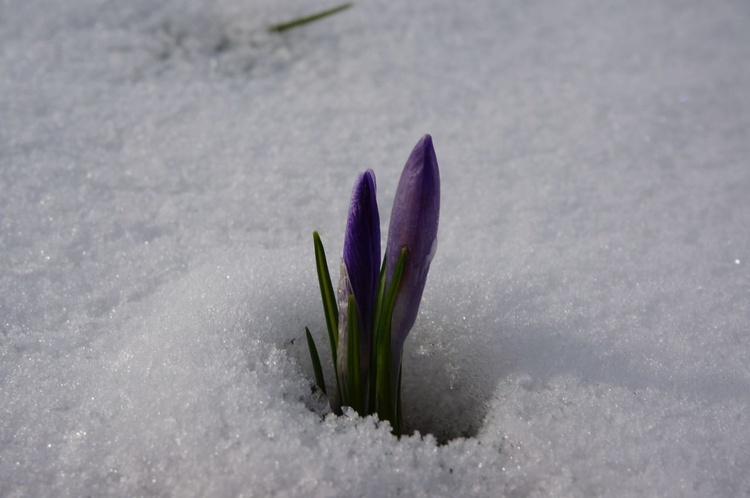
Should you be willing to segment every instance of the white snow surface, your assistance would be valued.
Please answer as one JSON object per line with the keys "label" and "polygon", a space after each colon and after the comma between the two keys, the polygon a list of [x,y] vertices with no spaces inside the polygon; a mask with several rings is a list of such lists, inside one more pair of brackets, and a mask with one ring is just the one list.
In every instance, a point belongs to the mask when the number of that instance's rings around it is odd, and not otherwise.
{"label": "white snow surface", "polygon": [[[748,1],[569,0],[363,1],[341,14],[282,34],[268,33],[267,26],[329,7],[331,3],[296,0],[0,0],[0,496],[747,496],[750,491],[750,14]],[[376,170],[384,236],[399,173],[412,147],[423,133],[432,133],[443,178],[439,244],[416,325],[406,343],[404,381],[405,422],[409,435],[399,440],[372,417],[333,416],[314,384],[303,328],[310,325],[332,379],[313,256],[311,231],[320,231],[333,272],[338,268],[351,186],[359,171]]]}

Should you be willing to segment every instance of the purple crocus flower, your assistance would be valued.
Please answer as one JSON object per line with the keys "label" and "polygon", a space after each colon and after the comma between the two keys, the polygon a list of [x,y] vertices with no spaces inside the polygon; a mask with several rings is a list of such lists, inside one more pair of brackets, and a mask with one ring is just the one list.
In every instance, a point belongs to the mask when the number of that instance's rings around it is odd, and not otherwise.
{"label": "purple crocus flower", "polygon": [[346,373],[347,331],[346,317],[347,301],[350,294],[354,295],[360,320],[359,335],[361,379],[366,379],[369,368],[373,314],[380,269],[381,254],[380,239],[380,221],[376,197],[376,179],[373,171],[369,169],[357,178],[353,188],[344,240],[343,259],[338,293],[339,307],[339,341],[338,348],[339,378],[345,385]]}
{"label": "purple crocus flower", "polygon": [[431,137],[428,133],[420,139],[409,156],[401,175],[395,197],[391,215],[386,252],[386,284],[390,285],[399,256],[403,248],[407,248],[407,259],[397,295],[391,322],[391,344],[393,371],[393,383],[397,381],[403,346],[405,340],[416,319],[430,264],[436,251],[440,203],[440,179],[438,165]]}

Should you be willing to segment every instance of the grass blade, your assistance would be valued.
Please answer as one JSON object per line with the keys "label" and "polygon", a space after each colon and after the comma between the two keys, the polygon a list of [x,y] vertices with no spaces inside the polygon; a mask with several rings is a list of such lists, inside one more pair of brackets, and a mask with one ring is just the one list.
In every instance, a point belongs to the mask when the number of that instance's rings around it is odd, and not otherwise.
{"label": "grass blade", "polygon": [[274,25],[270,27],[270,30],[276,32],[282,32],[307,24],[324,18],[350,8],[353,4],[351,1],[332,8],[307,16],[303,17],[287,22]]}

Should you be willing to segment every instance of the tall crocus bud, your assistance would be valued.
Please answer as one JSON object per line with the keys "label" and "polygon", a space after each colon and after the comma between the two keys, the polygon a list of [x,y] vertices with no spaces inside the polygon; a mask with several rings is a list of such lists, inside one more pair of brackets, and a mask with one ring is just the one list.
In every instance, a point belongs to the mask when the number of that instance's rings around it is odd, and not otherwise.
{"label": "tall crocus bud", "polygon": [[[406,262],[395,302],[391,325],[391,345],[394,374],[398,372],[404,341],[416,319],[430,264],[436,251],[440,203],[440,179],[438,165],[430,134],[421,138],[412,151],[402,172],[396,193],[391,215],[386,252],[386,282],[389,287],[403,247],[407,250]],[[396,381],[397,375],[392,380]]]}
{"label": "tall crocus bud", "polygon": [[339,341],[338,350],[339,379],[346,380],[347,320],[348,295],[353,294],[355,298],[359,320],[359,341],[361,379],[366,379],[369,368],[373,314],[380,269],[381,254],[380,239],[380,221],[376,197],[376,180],[372,170],[368,170],[357,178],[353,189],[345,234],[341,274],[338,293],[339,309]]}

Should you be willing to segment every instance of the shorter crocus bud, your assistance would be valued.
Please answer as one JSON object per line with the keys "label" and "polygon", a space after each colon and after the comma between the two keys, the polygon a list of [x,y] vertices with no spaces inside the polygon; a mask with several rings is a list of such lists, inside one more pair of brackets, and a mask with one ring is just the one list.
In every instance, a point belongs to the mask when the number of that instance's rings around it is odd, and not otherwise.
{"label": "shorter crocus bud", "polygon": [[407,252],[406,262],[396,297],[391,324],[391,345],[393,368],[393,381],[396,382],[404,342],[416,319],[430,264],[436,251],[440,203],[440,178],[437,160],[430,135],[425,135],[414,147],[403,169],[397,189],[391,214],[386,251],[386,284],[390,286],[399,256],[405,247]]}
{"label": "shorter crocus bud", "polygon": [[359,342],[361,379],[366,379],[369,369],[373,313],[379,276],[381,255],[380,240],[380,221],[376,197],[376,180],[372,170],[368,170],[357,178],[352,193],[345,234],[342,265],[338,291],[339,313],[338,373],[342,385],[346,385],[347,371],[347,316],[348,298],[350,294],[354,295],[359,319]]}

